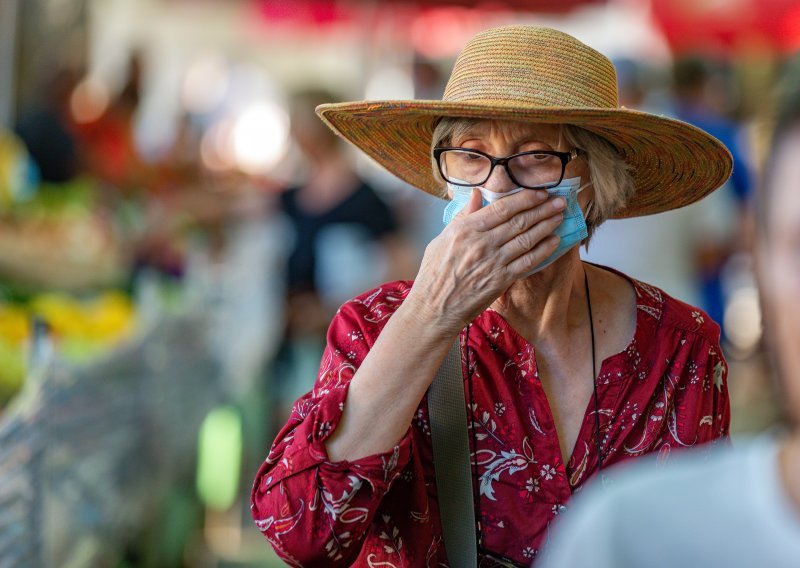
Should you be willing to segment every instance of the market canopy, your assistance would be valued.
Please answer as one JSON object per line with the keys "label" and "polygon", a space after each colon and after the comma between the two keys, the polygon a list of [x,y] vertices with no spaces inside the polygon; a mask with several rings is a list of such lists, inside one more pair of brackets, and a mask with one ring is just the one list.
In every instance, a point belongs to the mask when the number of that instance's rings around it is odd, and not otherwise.
{"label": "market canopy", "polygon": [[672,49],[677,53],[696,52],[712,52],[727,54],[757,47],[768,48],[785,53],[800,49],[800,4],[795,0],[650,0],[653,19],[662,30]]}

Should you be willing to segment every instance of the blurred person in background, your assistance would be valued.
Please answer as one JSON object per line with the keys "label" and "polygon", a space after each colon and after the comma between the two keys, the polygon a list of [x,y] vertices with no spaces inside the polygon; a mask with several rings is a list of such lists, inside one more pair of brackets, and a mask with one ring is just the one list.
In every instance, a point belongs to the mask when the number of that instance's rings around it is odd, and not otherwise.
{"label": "blurred person in background", "polygon": [[23,110],[14,130],[24,143],[31,157],[37,165],[42,181],[46,183],[62,183],[70,181],[80,172],[81,162],[75,136],[75,128],[69,112],[69,104],[70,96],[77,83],[77,73],[69,69],[59,69],[46,80],[41,91],[42,102]]}
{"label": "blurred person in background", "polygon": [[[694,264],[694,248],[698,235],[698,225],[707,221],[707,210],[714,209],[713,202],[717,201],[718,191],[693,206],[648,216],[611,220],[598,229],[590,244],[581,254],[583,259],[590,262],[614,267],[636,278],[649,282],[657,282],[659,287],[671,295],[693,305],[700,305],[701,297]],[[668,116],[670,110],[665,101],[659,100],[656,70],[643,61],[626,58],[620,58],[614,61],[617,72],[620,105],[630,109]]]}
{"label": "blurred person in background", "polygon": [[285,423],[293,401],[313,387],[313,377],[325,344],[325,331],[339,304],[381,281],[381,276],[391,278],[410,277],[413,273],[413,256],[404,238],[395,213],[373,187],[356,172],[353,157],[342,141],[315,116],[314,110],[318,105],[337,100],[333,94],[322,89],[308,89],[292,96],[291,134],[302,155],[305,177],[298,185],[289,188],[280,195],[281,209],[291,223],[292,235],[287,272],[287,310],[285,337],[275,362],[274,377],[270,390],[274,401],[272,416],[274,421],[273,435]]}
{"label": "blurred person in background", "polygon": [[686,453],[665,466],[654,463],[621,469],[611,488],[589,487],[556,527],[549,555],[544,563],[547,568],[601,568],[703,566],[790,568],[800,566],[800,355],[797,346],[800,341],[800,258],[797,253],[800,234],[800,121],[800,59],[795,59],[788,69],[782,86],[772,147],[769,153],[757,204],[756,261],[767,335],[776,369],[776,386],[786,407],[786,426],[728,448],[700,456]]}
{"label": "blurred person in background", "polygon": [[428,247],[415,281],[389,282],[344,304],[333,319],[315,387],[298,401],[255,480],[252,495],[252,517],[280,556],[293,565],[441,566],[454,561],[443,545],[437,472],[434,466],[427,392],[449,348],[460,349],[472,464],[464,464],[472,481],[477,539],[476,561],[482,566],[525,566],[535,558],[552,522],[576,489],[605,466],[655,451],[661,453],[726,437],[729,421],[725,364],[719,344],[719,328],[703,312],[616,271],[580,262],[578,248],[607,217],[643,215],[690,204],[715,190],[730,174],[730,157],[722,144],[703,132],[673,120],[618,108],[614,67],[607,58],[569,35],[547,28],[508,26],[486,30],[471,40],[458,57],[442,101],[366,101],[322,106],[317,111],[326,123],[398,177],[431,194],[449,198],[444,221],[449,225]]}
{"label": "blurred person in background", "polygon": [[120,91],[110,101],[99,116],[78,125],[78,136],[82,149],[82,158],[88,174],[100,180],[116,191],[121,191],[126,194],[136,193],[150,184],[152,173],[140,156],[135,139],[135,122],[141,99],[142,87],[143,61],[139,55],[135,55],[130,58],[124,83]]}
{"label": "blurred person in background", "polygon": [[746,203],[752,188],[751,164],[746,159],[747,149],[743,146],[740,126],[726,115],[727,107],[731,107],[729,81],[722,63],[716,66],[712,60],[698,56],[686,56],[676,60],[673,67],[673,78],[674,110],[676,117],[709,132],[726,145],[733,157],[734,167],[729,183],[738,202]]}
{"label": "blurred person in background", "polygon": [[700,305],[717,321],[722,321],[725,307],[723,268],[733,253],[742,250],[746,221],[747,202],[752,188],[751,165],[746,158],[748,153],[740,126],[725,114],[731,103],[730,79],[723,64],[714,62],[710,57],[686,56],[675,61],[673,68],[674,113],[676,117],[708,132],[724,143],[731,153],[734,165],[732,175],[725,187],[718,193],[714,210],[707,210],[693,243],[695,271],[701,294]]}
{"label": "blurred person in background", "polygon": [[[620,59],[615,62],[620,93],[620,104],[628,108],[675,117],[696,125],[718,138],[732,151],[735,172],[723,188],[690,208],[683,208],[645,217],[613,220],[599,229],[591,244],[582,255],[585,260],[613,266],[643,280],[656,282],[668,293],[688,303],[702,307],[715,321],[722,322],[723,300],[720,285],[720,271],[739,236],[745,194],[749,191],[749,178],[733,123],[723,118],[711,120],[720,114],[705,103],[707,76],[684,78],[686,72],[675,71],[677,86],[671,90],[679,93],[676,100],[661,96],[657,70],[638,60]],[[684,64],[676,64],[680,70]]]}

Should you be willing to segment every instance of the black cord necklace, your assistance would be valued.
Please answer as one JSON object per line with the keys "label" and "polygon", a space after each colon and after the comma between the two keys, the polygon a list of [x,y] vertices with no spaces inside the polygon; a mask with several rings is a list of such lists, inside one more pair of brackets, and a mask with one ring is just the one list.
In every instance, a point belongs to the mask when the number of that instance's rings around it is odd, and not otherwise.
{"label": "black cord necklace", "polygon": [[[593,319],[587,272],[584,265],[584,279],[591,336],[592,356],[592,375],[596,438],[598,458],[598,472],[603,466],[599,413],[599,400],[597,386],[596,353]],[[482,514],[480,504],[480,495],[475,493],[475,488],[477,484],[473,482],[473,498],[476,510],[476,534],[479,553],[503,566],[520,566],[513,560],[500,554],[494,553],[483,547]],[[471,368],[468,364],[468,379],[467,383],[470,402],[474,400],[472,386],[472,375]],[[477,464],[475,460],[471,460],[473,480],[478,478]],[[477,439],[474,426],[471,430],[473,447],[477,449]],[[475,417],[474,410],[470,409],[470,418],[475,425]],[[466,329],[467,339],[466,343],[468,350],[470,325]]]}
{"label": "black cord necklace", "polygon": [[598,458],[598,470],[602,469],[603,463],[599,410],[599,405],[597,385],[597,379],[595,337],[593,322],[593,318],[589,288],[588,278],[588,274],[584,265],[584,279],[591,336],[592,368],[592,377],[595,421],[596,439]]}

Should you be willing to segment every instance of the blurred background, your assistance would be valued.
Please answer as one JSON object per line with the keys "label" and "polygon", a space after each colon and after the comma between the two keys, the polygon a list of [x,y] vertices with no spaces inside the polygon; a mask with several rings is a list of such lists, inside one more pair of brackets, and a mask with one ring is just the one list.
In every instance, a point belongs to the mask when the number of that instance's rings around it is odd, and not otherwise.
{"label": "blurred background", "polygon": [[440,98],[454,58],[467,40],[483,28],[515,22],[548,25],[568,32],[612,58],[617,68],[622,105],[692,122],[722,140],[735,156],[734,176],[722,189],[693,207],[651,217],[605,223],[583,254],[588,260],[616,267],[706,311],[722,325],[730,376],[734,438],[770,428],[778,414],[764,360],[758,299],[751,268],[749,203],[765,148],[772,82],[787,56],[800,46],[800,1],[782,0],[0,0],[0,566],[270,566],[278,563],[249,518],[249,483],[294,400],[313,385],[328,322],[341,302],[385,280],[413,277],[426,243],[440,231],[443,202],[411,189],[335,139],[312,113],[317,104],[342,100]]}

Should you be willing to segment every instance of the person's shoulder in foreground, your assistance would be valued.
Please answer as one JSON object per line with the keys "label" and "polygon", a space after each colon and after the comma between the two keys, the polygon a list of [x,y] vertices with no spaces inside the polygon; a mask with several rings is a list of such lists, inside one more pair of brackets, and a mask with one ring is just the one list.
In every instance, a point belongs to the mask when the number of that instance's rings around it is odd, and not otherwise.
{"label": "person's shoulder in foreground", "polygon": [[800,514],[792,508],[781,484],[777,461],[778,439],[765,435],[736,445],[735,449],[725,448],[706,453],[688,451],[664,464],[653,461],[639,468],[622,466],[610,472],[610,483],[592,485],[576,497],[573,505],[555,528],[553,536],[539,568],[566,568],[687,567],[702,566],[793,568],[800,566]]}

